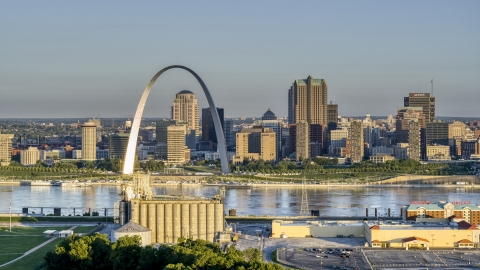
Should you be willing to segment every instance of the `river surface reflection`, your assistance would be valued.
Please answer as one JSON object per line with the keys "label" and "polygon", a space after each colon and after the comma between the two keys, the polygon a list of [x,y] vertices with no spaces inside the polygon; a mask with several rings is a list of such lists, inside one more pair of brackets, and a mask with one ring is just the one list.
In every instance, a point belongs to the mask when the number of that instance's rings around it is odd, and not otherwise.
{"label": "river surface reflection", "polygon": [[[393,216],[398,216],[400,207],[414,201],[424,201],[437,202],[441,200],[450,201],[469,201],[473,204],[479,204],[478,190],[470,188],[440,188],[360,187],[309,187],[307,191],[310,210],[320,210],[320,215],[347,216],[365,216],[365,208],[369,208],[370,217],[374,215],[374,208],[378,208],[379,215],[385,215],[389,207]],[[74,207],[79,215],[90,208],[98,211],[103,215],[103,208],[113,208],[114,202],[119,200],[120,186],[99,185],[83,188],[72,188],[33,186],[10,186],[0,185],[0,213],[7,213],[11,201],[13,213],[20,213],[23,207],[29,207],[29,212],[40,213],[40,207],[45,207],[43,211],[46,214],[53,213],[53,207],[62,207],[62,215],[72,214]],[[290,216],[299,214],[302,198],[302,189],[289,187],[261,187],[252,189],[226,189],[226,209],[235,208],[238,216],[247,215],[269,215]],[[170,195],[204,196],[210,197],[220,192],[218,187],[195,186],[169,186],[153,187],[155,194]],[[113,215],[113,210],[109,209],[109,215]]]}

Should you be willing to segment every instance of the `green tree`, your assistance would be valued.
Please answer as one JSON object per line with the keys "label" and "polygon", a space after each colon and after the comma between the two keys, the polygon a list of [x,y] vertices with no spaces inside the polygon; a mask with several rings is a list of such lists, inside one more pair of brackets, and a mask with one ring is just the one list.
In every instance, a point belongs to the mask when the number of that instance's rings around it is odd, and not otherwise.
{"label": "green tree", "polygon": [[140,246],[141,242],[140,236],[136,235],[131,237],[127,236],[120,237],[112,246],[112,250],[110,254],[110,259],[112,263],[114,269],[124,270],[135,269],[139,262],[139,258],[141,253],[142,247]]}

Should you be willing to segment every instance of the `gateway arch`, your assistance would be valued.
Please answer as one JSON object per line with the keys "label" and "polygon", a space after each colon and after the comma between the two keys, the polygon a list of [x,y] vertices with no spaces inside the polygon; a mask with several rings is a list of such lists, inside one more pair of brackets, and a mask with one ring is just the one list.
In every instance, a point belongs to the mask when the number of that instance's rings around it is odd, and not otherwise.
{"label": "gateway arch", "polygon": [[201,78],[192,70],[187,67],[179,65],[171,65],[160,70],[150,81],[143,93],[139,102],[132,125],[131,131],[124,163],[123,174],[132,174],[134,165],[135,155],[140,124],[146,101],[152,87],[160,75],[162,75],[165,71],[176,68],[184,69],[192,74],[197,80],[201,86],[205,94],[208,101],[214,124],[215,132],[218,143],[217,145],[220,157],[222,173],[227,174],[230,172],[225,139],[219,116],[213,99],[207,87]]}

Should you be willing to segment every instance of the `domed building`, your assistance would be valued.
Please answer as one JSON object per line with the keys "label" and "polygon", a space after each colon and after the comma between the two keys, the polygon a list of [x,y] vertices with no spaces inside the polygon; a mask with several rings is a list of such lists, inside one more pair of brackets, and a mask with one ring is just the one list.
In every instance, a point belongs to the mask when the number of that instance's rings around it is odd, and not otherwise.
{"label": "domed building", "polygon": [[275,114],[269,109],[271,108],[268,108],[268,109],[264,114],[262,117],[262,120],[277,120],[277,118]]}
{"label": "domed building", "polygon": [[137,235],[141,237],[141,245],[144,246],[150,245],[152,243],[151,236],[151,230],[134,222],[130,221],[128,223],[113,231],[111,237],[111,241],[113,242],[117,241],[120,237],[128,235],[128,236],[132,236]]}

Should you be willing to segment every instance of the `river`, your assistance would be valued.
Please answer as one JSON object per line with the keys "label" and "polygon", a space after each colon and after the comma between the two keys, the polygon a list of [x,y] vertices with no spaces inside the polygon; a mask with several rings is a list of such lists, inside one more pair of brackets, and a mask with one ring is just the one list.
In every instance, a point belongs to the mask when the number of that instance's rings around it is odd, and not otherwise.
{"label": "river", "polygon": [[[385,215],[388,208],[391,208],[391,214],[399,217],[399,209],[412,201],[424,201],[437,202],[441,200],[450,201],[469,201],[473,204],[479,204],[478,189],[467,188],[446,188],[442,187],[428,188],[381,187],[311,187],[307,188],[308,205],[310,210],[320,210],[320,216],[365,216],[365,208],[369,208],[370,217],[374,215],[374,208],[378,209],[379,215]],[[40,213],[40,207],[44,207],[43,214],[53,213],[53,206],[62,208],[62,215],[69,215],[76,207],[76,213],[81,214],[89,209],[99,211],[102,216],[105,208],[113,208],[114,202],[119,200],[120,186],[97,185],[81,188],[77,187],[71,188],[35,186],[16,186],[0,185],[0,213],[8,213],[10,201],[13,213],[21,213],[23,207],[29,207],[29,212]],[[226,209],[235,208],[238,216],[249,215],[266,215],[289,216],[299,215],[302,199],[302,189],[293,187],[258,187],[251,189],[226,189]],[[181,195],[210,197],[219,192],[219,187],[212,187],[192,185],[193,186],[162,186],[153,188],[155,193],[160,195]],[[113,215],[113,210],[108,210],[109,215]]]}

